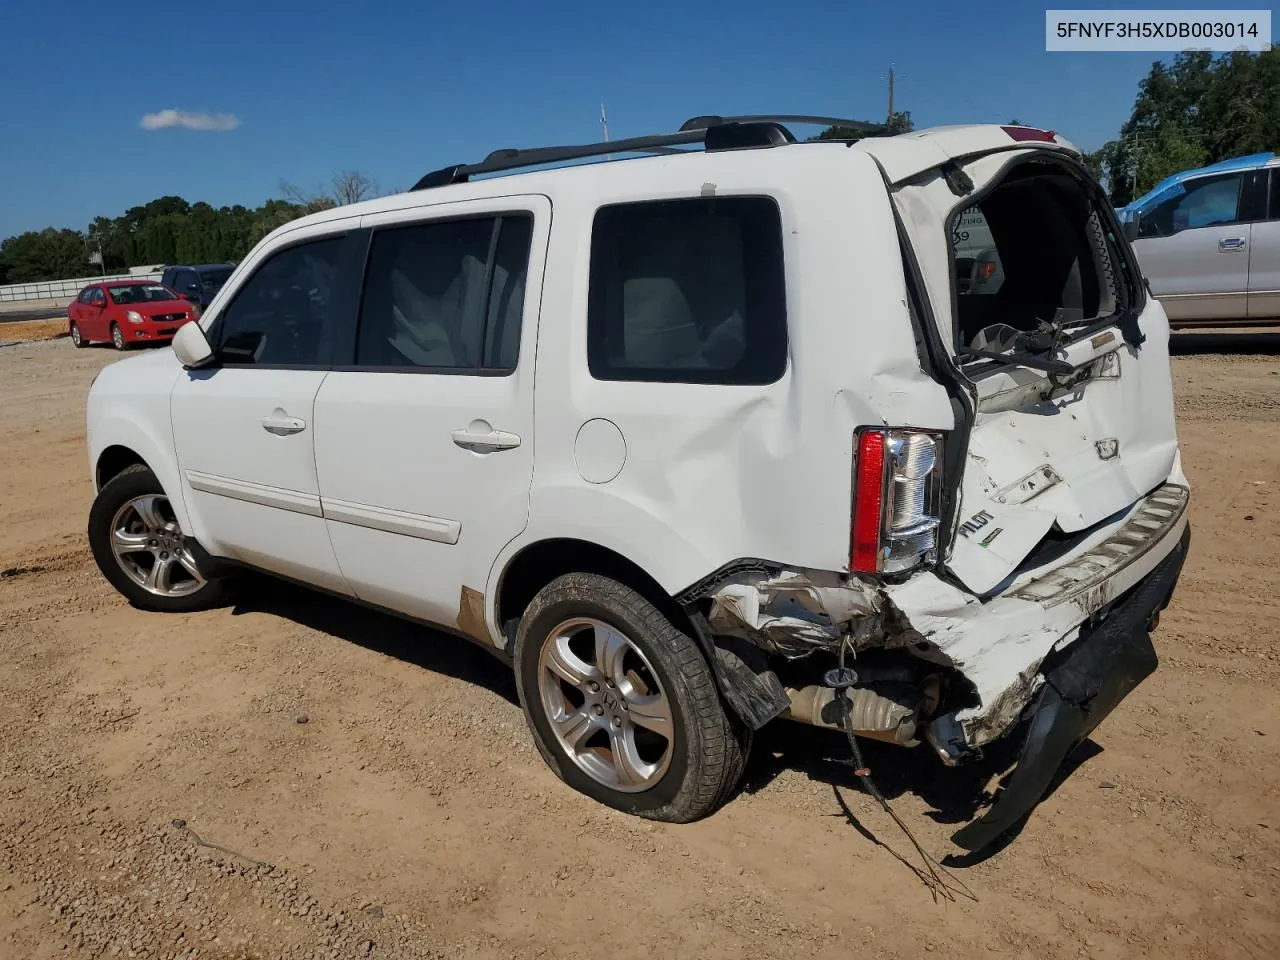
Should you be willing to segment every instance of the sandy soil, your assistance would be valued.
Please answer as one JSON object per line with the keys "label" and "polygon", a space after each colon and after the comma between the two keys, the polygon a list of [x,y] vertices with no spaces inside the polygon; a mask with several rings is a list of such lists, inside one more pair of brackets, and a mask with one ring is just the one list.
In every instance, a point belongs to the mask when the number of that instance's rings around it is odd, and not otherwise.
{"label": "sandy soil", "polygon": [[52,339],[68,335],[68,321],[64,316],[44,319],[5,322],[0,327],[0,345],[8,345],[16,342]]}
{"label": "sandy soil", "polygon": [[[74,350],[66,339],[0,348],[0,768],[0,957],[108,956],[183,957],[849,957],[1280,957],[1280,574],[1274,565],[1280,526],[1280,336],[1182,334],[1175,366],[1186,468],[1193,482],[1194,545],[1182,585],[1157,634],[1162,667],[1096,731],[1073,774],[1046,800],[1015,842],[995,856],[959,872],[978,900],[937,903],[895,855],[909,850],[887,817],[849,783],[839,739],[801,727],[779,727],[762,738],[743,793],[713,818],[691,826],[654,825],[609,811],[569,791],[546,770],[532,747],[503,667],[466,643],[296,589],[256,580],[233,608],[184,617],[134,611],[96,573],[83,534],[91,494],[82,437],[84,396],[94,372],[117,357],[110,349]],[[943,771],[923,752],[867,751],[878,780],[929,849],[942,855],[971,784]],[[837,790],[862,828],[841,815]]]}

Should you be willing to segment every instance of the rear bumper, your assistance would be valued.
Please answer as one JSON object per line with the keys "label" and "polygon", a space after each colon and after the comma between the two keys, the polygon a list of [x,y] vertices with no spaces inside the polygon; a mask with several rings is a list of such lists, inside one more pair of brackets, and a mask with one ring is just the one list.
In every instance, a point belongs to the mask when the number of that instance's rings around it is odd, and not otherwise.
{"label": "rear bumper", "polygon": [[1177,584],[1189,547],[1190,531],[1186,524],[1175,546],[1133,590],[1110,609],[1104,619],[1069,646],[1051,656],[1040,668],[1044,681],[1030,708],[1025,738],[1017,763],[992,807],[983,817],[956,831],[952,840],[967,850],[976,851],[987,846],[1029,814],[1040,801],[1065,757],[1135,688],[1157,668],[1157,656],[1149,634],[1153,621],[1168,603]]}
{"label": "rear bumper", "polygon": [[1170,482],[1136,503],[1124,517],[1094,536],[1049,571],[1027,573],[998,597],[983,602],[928,573],[884,591],[914,629],[973,685],[974,703],[941,718],[931,739],[945,762],[953,761],[957,755],[1001,737],[1017,723],[1044,683],[1042,665],[1083,638],[1090,626],[1111,615],[1112,608],[1180,549],[1187,527],[1188,494],[1184,485]]}

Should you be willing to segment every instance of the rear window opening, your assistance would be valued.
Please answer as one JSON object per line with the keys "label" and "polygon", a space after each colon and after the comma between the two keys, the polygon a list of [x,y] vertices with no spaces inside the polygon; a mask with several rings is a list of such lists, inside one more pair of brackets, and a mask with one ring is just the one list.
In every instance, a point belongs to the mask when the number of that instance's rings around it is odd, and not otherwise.
{"label": "rear window opening", "polygon": [[1079,179],[1060,168],[1042,162],[1017,166],[984,196],[954,216],[951,241],[955,283],[957,350],[974,349],[996,352],[1030,348],[1024,335],[1055,328],[1058,343],[1117,317],[1131,298],[1123,287],[1124,263],[1119,242],[1096,204],[1101,201]]}

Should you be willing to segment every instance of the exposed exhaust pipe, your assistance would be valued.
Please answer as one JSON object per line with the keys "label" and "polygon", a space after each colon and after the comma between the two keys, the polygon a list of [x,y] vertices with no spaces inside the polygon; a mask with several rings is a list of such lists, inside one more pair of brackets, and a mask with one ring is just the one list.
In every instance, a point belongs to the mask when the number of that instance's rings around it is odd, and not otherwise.
{"label": "exposed exhaust pipe", "polygon": [[[902,696],[897,700],[868,687],[857,687],[846,690],[851,706],[850,720],[853,732],[856,736],[890,742],[902,746],[916,746],[920,742],[916,739],[921,701],[917,695],[912,702],[901,702]],[[787,693],[791,701],[790,706],[783,716],[806,724],[840,730],[835,707],[831,706],[835,693],[832,688],[821,685],[811,685],[800,689],[788,688]]]}

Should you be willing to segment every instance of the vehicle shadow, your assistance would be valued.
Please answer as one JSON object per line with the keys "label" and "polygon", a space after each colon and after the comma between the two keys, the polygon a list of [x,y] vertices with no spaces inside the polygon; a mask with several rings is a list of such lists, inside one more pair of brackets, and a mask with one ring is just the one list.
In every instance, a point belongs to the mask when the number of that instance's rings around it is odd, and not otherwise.
{"label": "vehicle shadow", "polygon": [[1169,349],[1172,355],[1226,354],[1235,355],[1280,355],[1280,332],[1187,331],[1172,332]]}
{"label": "vehicle shadow", "polygon": [[[985,812],[998,794],[1013,767],[1023,740],[1020,730],[985,748],[982,759],[954,768],[945,767],[926,745],[910,749],[870,740],[859,740],[859,747],[873,783],[889,803],[910,793],[931,807],[925,815],[937,823],[959,827]],[[868,839],[891,847],[897,842],[894,836],[878,837],[853,816],[839,790],[862,794],[867,803],[874,801],[855,774],[847,741],[843,733],[780,720],[759,731],[741,790],[750,794],[763,790],[781,773],[792,769],[834,789],[832,816],[843,816]],[[1041,800],[1047,799],[1079,768],[1103,751],[1093,740],[1087,740],[1069,753]],[[1018,836],[1029,817],[1024,817],[989,847],[976,853],[943,859],[946,866],[971,866],[1001,851]]]}
{"label": "vehicle shadow", "polygon": [[512,670],[494,655],[467,639],[300,586],[257,574],[247,574],[237,580],[231,614],[265,613],[307,626],[317,631],[430,671],[452,677],[489,690],[518,706],[518,700]]}
{"label": "vehicle shadow", "polygon": [[[512,669],[492,654],[464,638],[264,575],[247,574],[236,583],[232,614],[264,613],[307,626],[321,633],[485,689],[518,705]],[[911,793],[931,808],[924,814],[935,822],[959,827],[984,811],[1015,762],[1023,738],[1014,733],[986,749],[982,760],[947,769],[926,746],[909,749],[860,738],[859,747],[875,786],[889,802]],[[869,841],[886,847],[901,860],[909,852],[909,842],[891,828],[878,837],[854,811],[871,809],[872,800],[854,772],[847,741],[842,733],[779,719],[759,730],[739,792],[754,794],[765,790],[783,772],[796,771],[832,790],[830,815],[844,818]],[[1068,756],[1044,796],[1051,796],[1058,786],[1102,749],[1088,739]],[[1025,819],[980,853],[943,858],[945,866],[969,866],[991,857],[1010,844],[1022,829]],[[855,805],[852,794],[864,798]]]}

